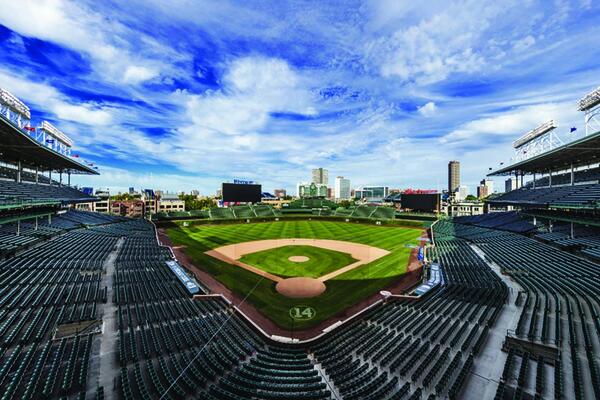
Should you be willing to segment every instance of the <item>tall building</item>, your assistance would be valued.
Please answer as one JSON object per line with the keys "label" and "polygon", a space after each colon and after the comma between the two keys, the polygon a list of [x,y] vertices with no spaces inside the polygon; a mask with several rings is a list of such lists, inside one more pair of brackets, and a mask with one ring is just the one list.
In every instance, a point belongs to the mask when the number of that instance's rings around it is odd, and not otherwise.
{"label": "tall building", "polygon": [[328,185],[328,170],[323,168],[312,169],[312,181],[313,183],[322,184]]}
{"label": "tall building", "polygon": [[505,180],[505,192],[509,192],[516,189],[520,188],[520,181],[515,177],[511,177]]}
{"label": "tall building", "polygon": [[334,198],[337,200],[347,200],[351,198],[350,180],[343,177],[344,176],[339,176],[335,178],[334,193]]}
{"label": "tall building", "polygon": [[140,199],[133,199],[135,200],[123,201],[115,201],[111,202],[111,213],[115,215],[126,216],[132,218],[140,218],[144,217],[146,213],[145,208],[145,202]]}
{"label": "tall building", "polygon": [[460,162],[455,160],[448,162],[448,191],[451,196],[459,189],[460,185]]}
{"label": "tall building", "polygon": [[297,193],[298,197],[303,198],[326,198],[328,194],[328,190],[327,185],[323,184],[313,183],[298,183],[297,188]]}
{"label": "tall building", "polygon": [[174,194],[167,193],[163,193],[158,200],[157,205],[158,212],[183,211],[185,211],[185,201],[180,199],[178,195]]}
{"label": "tall building", "polygon": [[481,199],[481,198],[485,198],[491,194],[493,193],[493,181],[488,179],[484,179],[480,181],[480,185],[477,188],[477,197]]}
{"label": "tall building", "polygon": [[145,212],[148,214],[152,214],[156,212],[157,210],[157,197],[155,194],[154,190],[150,189],[145,189],[142,191],[142,195],[141,199],[144,201],[145,205]]}
{"label": "tall building", "polygon": [[286,189],[274,189],[274,196],[278,198],[282,198],[286,196],[287,192],[286,193]]}
{"label": "tall building", "polygon": [[466,198],[469,194],[469,187],[464,185],[460,185],[454,194],[455,196],[455,200],[458,201],[462,201],[466,199]]}
{"label": "tall building", "polygon": [[368,202],[381,202],[384,198],[388,196],[389,192],[389,187],[385,186],[364,186],[355,190],[354,198],[362,200]]}

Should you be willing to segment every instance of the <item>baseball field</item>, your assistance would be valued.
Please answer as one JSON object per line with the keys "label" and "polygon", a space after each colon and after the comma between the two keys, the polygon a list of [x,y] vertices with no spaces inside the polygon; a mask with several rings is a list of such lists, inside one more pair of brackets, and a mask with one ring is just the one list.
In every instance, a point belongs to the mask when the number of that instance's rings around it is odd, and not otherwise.
{"label": "baseball field", "polygon": [[[244,297],[257,309],[281,327],[300,329],[312,327],[391,284],[407,271],[411,250],[420,243],[421,229],[398,227],[389,227],[343,222],[308,220],[209,225],[169,228],[167,232],[174,246],[182,246],[195,265],[209,273],[233,291]],[[276,288],[278,282],[295,277],[304,277],[322,281],[327,289],[317,297],[297,299],[283,295]],[[308,320],[293,320],[290,316],[290,310],[299,305],[310,308],[315,311]]]}

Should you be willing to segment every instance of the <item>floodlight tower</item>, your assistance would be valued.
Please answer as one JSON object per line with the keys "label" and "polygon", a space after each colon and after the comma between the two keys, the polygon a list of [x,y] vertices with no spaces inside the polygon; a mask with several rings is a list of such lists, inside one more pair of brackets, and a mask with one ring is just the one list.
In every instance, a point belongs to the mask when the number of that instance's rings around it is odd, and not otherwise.
{"label": "floodlight tower", "polygon": [[558,126],[553,120],[551,120],[544,123],[520,137],[520,138],[513,142],[513,146],[515,150],[515,156],[514,158],[517,162],[549,150],[563,144],[563,142],[555,131]]}
{"label": "floodlight tower", "polygon": [[47,121],[43,121],[37,130],[37,137],[36,139],[44,145],[58,152],[67,156],[70,156],[73,142],[69,137],[53,125]]}
{"label": "floodlight tower", "polygon": [[596,89],[588,94],[579,101],[578,106],[578,110],[585,112],[585,135],[599,131],[600,131],[600,86]]}
{"label": "floodlight tower", "polygon": [[25,126],[29,126],[31,117],[30,110],[24,103],[15,96],[6,90],[0,88],[0,114],[10,121],[20,129],[21,129]]}

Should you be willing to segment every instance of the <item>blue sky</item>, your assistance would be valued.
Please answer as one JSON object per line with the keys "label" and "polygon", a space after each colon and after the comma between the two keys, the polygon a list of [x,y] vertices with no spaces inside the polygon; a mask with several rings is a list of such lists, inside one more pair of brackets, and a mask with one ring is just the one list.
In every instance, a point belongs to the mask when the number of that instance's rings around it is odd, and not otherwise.
{"label": "blue sky", "polygon": [[463,181],[473,189],[489,168],[510,160],[513,139],[554,117],[564,140],[571,125],[583,130],[583,115],[575,109],[577,100],[600,84],[599,6],[591,1],[443,1],[413,2],[395,0],[323,2],[136,1],[118,2],[43,0],[0,0],[0,84],[31,106],[35,120],[48,119],[76,140],[76,153],[100,165],[100,177],[76,177],[76,184],[122,190],[130,186],[214,193],[221,182],[235,178],[257,180],[269,191],[279,186],[294,191],[296,182],[307,180],[313,167],[328,167],[331,176],[342,175],[352,180],[352,185],[385,184],[394,187],[445,188],[447,161],[453,159],[461,160]]}

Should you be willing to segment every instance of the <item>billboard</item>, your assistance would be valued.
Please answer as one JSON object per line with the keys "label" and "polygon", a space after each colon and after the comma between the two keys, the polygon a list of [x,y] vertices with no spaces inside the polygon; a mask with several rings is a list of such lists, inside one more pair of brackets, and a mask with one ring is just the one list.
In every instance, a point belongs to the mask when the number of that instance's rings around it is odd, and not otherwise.
{"label": "billboard", "polygon": [[427,194],[423,193],[419,194],[411,193],[403,193],[401,196],[401,207],[404,209],[408,209],[416,211],[431,212],[440,212],[441,196],[439,193],[433,194]]}
{"label": "billboard", "polygon": [[222,198],[223,202],[230,203],[246,202],[251,203],[257,203],[261,201],[261,195],[262,189],[260,184],[248,184],[226,183],[222,183]]}

